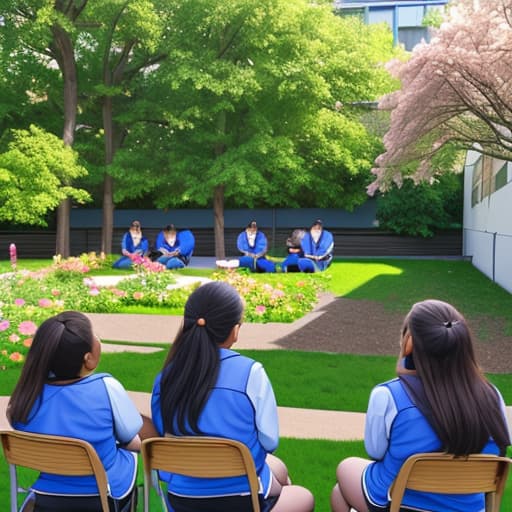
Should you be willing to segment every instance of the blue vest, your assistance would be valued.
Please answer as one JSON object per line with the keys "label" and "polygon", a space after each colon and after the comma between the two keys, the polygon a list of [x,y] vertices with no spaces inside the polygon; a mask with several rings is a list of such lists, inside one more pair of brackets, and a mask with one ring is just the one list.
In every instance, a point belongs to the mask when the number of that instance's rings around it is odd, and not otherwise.
{"label": "blue vest", "polygon": [[[82,439],[90,443],[95,449],[106,470],[110,489],[110,495],[114,498],[123,498],[131,489],[136,477],[136,454],[119,448],[116,444],[113,427],[113,415],[108,393],[102,379],[109,374],[95,374],[70,384],[64,385],[46,384],[30,413],[27,424],[17,423],[12,426],[17,430],[50,435],[58,435]],[[95,477],[63,476],[42,473],[31,488],[37,492],[62,495],[98,495]]]}
{"label": "blue vest", "polygon": [[[443,446],[439,438],[418,408],[412,402],[399,379],[394,379],[380,385],[386,386],[390,390],[397,408],[397,414],[393,421],[390,432],[389,446],[382,460],[371,463],[367,468],[363,476],[363,485],[365,494],[371,503],[378,506],[385,507],[389,503],[388,490],[406,459],[410,456],[418,453],[443,451]],[[478,512],[484,509],[484,499],[483,494],[467,494],[463,495],[424,493],[406,490],[403,499],[403,505],[414,509],[441,512]],[[483,453],[490,453],[499,454],[499,449],[491,439],[484,448]]]}
{"label": "blue vest", "polygon": [[[270,470],[265,462],[266,452],[258,439],[258,433],[255,422],[255,411],[246,391],[248,378],[254,361],[231,350],[221,349],[220,353],[221,361],[217,381],[199,418],[198,425],[203,435],[227,438],[237,440],[245,444],[251,452],[260,481],[260,492],[266,495],[271,483]],[[250,492],[247,477],[221,478],[211,479],[195,478],[161,472],[160,478],[168,483],[169,491],[179,496],[198,497],[239,495]],[[160,403],[160,386],[161,374],[159,374],[154,385],[152,404],[152,413],[153,421],[158,431],[163,435],[163,424]]]}

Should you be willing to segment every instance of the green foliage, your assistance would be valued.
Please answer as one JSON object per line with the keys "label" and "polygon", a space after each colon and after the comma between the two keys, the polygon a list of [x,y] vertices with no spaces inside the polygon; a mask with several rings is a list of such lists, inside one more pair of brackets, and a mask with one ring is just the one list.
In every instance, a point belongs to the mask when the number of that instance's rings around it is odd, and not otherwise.
{"label": "green foliage", "polygon": [[463,195],[463,188],[461,175],[449,174],[443,174],[432,184],[422,182],[416,185],[410,179],[406,179],[401,187],[394,185],[387,191],[378,196],[377,205],[377,217],[380,227],[402,235],[429,237],[434,235],[437,230],[461,225],[462,221]]}
{"label": "green foliage", "polygon": [[48,212],[54,210],[64,198],[72,198],[80,204],[90,199],[87,191],[67,185],[74,179],[86,174],[86,169],[77,163],[77,154],[70,148],[65,146],[59,138],[35,126],[31,126],[29,130],[12,130],[4,140],[6,148],[0,155],[0,220],[24,224],[33,224],[46,225],[46,216]]}

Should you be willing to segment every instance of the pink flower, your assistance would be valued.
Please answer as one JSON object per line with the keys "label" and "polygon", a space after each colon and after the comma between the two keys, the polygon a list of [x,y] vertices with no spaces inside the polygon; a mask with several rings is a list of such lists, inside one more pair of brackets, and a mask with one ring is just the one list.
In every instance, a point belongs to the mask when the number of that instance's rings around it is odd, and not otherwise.
{"label": "pink flower", "polygon": [[57,289],[52,289],[51,292],[52,295],[55,296],[55,297],[60,295],[62,293]]}
{"label": "pink flower", "polygon": [[266,310],[266,307],[263,305],[257,305],[255,309],[255,313],[260,316],[264,314]]}
{"label": "pink flower", "polygon": [[19,307],[23,306],[25,304],[25,300],[22,298],[17,298],[16,300],[15,298],[14,304]]}
{"label": "pink flower", "polygon": [[15,343],[19,341],[20,339],[20,337],[16,334],[14,333],[10,335],[8,339],[13,343]]}
{"label": "pink flower", "polygon": [[135,300],[139,300],[143,298],[144,296],[143,292],[137,291],[133,293],[133,297]]}
{"label": "pink flower", "polygon": [[3,320],[1,321],[0,322],[0,332],[8,329],[10,325],[10,322],[7,320]]}
{"label": "pink flower", "polygon": [[23,345],[26,347],[30,347],[32,345],[33,339],[34,338],[27,338],[23,341]]}
{"label": "pink flower", "polygon": [[51,299],[45,298],[38,300],[38,303],[41,308],[48,308],[52,307],[53,303]]}
{"label": "pink flower", "polygon": [[89,294],[92,296],[96,296],[100,294],[100,290],[98,288],[94,287],[89,290]]}
{"label": "pink flower", "polygon": [[23,355],[18,352],[13,352],[9,357],[10,360],[15,362],[19,362],[23,361]]}
{"label": "pink flower", "polygon": [[31,336],[31,335],[35,334],[36,330],[37,330],[37,326],[34,322],[30,321],[24,321],[20,323],[18,327],[18,331],[23,335],[27,335]]}

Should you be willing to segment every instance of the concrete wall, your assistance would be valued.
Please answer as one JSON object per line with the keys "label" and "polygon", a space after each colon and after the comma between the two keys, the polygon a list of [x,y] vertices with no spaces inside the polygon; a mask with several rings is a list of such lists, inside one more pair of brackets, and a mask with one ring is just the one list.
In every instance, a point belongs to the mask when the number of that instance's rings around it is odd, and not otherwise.
{"label": "concrete wall", "polygon": [[[512,293],[512,163],[507,163],[507,184],[476,203],[472,206],[473,175],[475,164],[480,156],[475,150],[467,153],[465,169],[464,186],[463,254],[472,258],[473,265],[495,282]],[[503,166],[504,162],[493,158],[491,166],[493,174]]]}

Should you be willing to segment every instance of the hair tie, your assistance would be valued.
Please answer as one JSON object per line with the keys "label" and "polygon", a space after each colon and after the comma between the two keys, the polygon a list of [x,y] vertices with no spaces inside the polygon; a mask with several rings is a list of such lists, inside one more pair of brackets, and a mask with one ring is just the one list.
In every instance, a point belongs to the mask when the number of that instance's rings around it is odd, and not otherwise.
{"label": "hair tie", "polygon": [[205,319],[201,317],[202,318],[198,318],[196,322],[197,325],[202,327],[206,325],[206,321]]}
{"label": "hair tie", "polygon": [[458,321],[447,321],[443,323],[446,328],[450,328],[454,325],[458,323]]}

